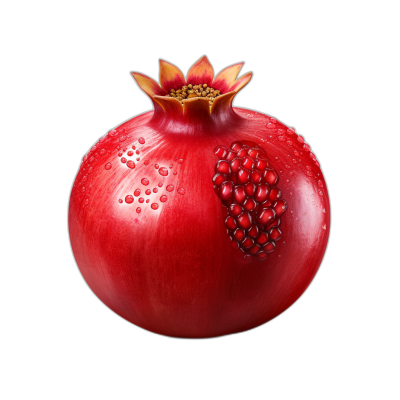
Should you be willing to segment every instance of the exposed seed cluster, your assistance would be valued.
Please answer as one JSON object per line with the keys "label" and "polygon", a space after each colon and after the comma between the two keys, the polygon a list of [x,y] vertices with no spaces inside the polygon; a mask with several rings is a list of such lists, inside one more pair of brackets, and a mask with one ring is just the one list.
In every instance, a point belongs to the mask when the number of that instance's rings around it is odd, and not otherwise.
{"label": "exposed seed cluster", "polygon": [[206,84],[202,84],[196,85],[188,84],[190,85],[184,86],[180,89],[175,90],[171,88],[169,96],[177,99],[183,104],[184,100],[197,97],[201,97],[209,100],[210,107],[212,105],[215,98],[221,95],[220,91],[210,87]]}

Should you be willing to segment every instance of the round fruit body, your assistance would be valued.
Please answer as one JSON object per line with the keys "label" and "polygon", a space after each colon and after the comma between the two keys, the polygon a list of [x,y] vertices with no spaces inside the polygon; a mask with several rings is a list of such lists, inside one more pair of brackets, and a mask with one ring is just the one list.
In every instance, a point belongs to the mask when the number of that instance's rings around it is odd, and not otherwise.
{"label": "round fruit body", "polygon": [[[242,121],[239,125],[232,124],[219,131],[192,128],[190,132],[180,129],[175,131],[163,130],[151,123],[153,112],[141,115],[125,123],[100,140],[84,158],[72,190],[69,208],[69,229],[72,247],[78,266],[85,280],[100,300],[121,317],[149,331],[170,336],[192,338],[212,337],[248,330],[269,321],[290,307],[306,289],[317,272],[327,245],[330,223],[330,207],[325,181],[317,161],[302,137],[273,118],[249,110],[233,108]],[[216,195],[212,181],[218,159],[215,153],[216,146],[230,147],[234,141],[250,141],[256,143],[267,155],[269,165],[279,176],[278,186],[287,204],[287,209],[280,222],[282,237],[264,260],[234,249],[227,233],[221,199]]]}

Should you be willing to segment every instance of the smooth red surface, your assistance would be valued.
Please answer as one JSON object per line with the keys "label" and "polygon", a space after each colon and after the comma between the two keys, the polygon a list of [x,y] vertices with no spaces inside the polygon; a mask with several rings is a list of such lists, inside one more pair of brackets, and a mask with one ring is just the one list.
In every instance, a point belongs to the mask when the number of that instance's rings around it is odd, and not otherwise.
{"label": "smooth red surface", "polygon": [[[193,105],[184,116],[165,112],[155,103],[155,110],[133,118],[99,141],[82,163],[72,190],[69,209],[69,228],[72,248],[81,273],[93,292],[114,312],[138,326],[160,334],[192,338],[210,337],[243,331],[267,322],[281,313],[297,300],[311,282],[322,260],[329,236],[330,210],[326,185],[318,163],[301,137],[280,123],[265,115],[244,109],[232,108],[230,103],[209,116],[200,105],[198,115]],[[219,145],[228,147],[236,140],[250,140],[256,142],[266,151],[270,164],[279,174],[279,188],[289,207],[281,220],[282,237],[265,261],[249,261],[233,249],[224,225],[220,199],[215,194],[212,180],[217,159],[213,149]],[[133,144],[141,153],[132,157],[136,165],[134,169],[121,162],[120,151],[126,157]],[[168,168],[168,176],[160,175],[154,164]],[[131,194],[135,200],[128,205],[124,198]],[[141,184],[143,178],[149,179],[149,185]],[[162,195],[167,195],[167,202],[159,201]],[[166,189],[169,184],[175,186],[171,192]],[[145,189],[152,189],[151,195],[145,195]],[[140,137],[145,139],[144,145],[137,142]],[[141,192],[140,197],[133,194],[138,188]],[[184,188],[184,195],[177,193],[179,188]],[[113,164],[111,169],[104,168],[107,163]],[[154,203],[158,204],[157,210],[150,207]]]}

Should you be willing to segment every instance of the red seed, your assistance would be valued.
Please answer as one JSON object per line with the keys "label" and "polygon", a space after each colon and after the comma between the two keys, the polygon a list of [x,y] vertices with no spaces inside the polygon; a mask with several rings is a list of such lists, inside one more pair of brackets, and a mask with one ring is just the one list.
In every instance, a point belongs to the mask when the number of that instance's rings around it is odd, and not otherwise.
{"label": "red seed", "polygon": [[222,183],[219,189],[219,197],[223,200],[227,200],[231,198],[233,191],[233,186],[232,182],[228,181],[227,181],[223,183]]}
{"label": "red seed", "polygon": [[233,217],[239,216],[242,212],[243,210],[241,206],[237,204],[232,204],[231,206],[230,204],[229,211],[230,215],[235,216]]}
{"label": "red seed", "polygon": [[243,204],[243,208],[250,212],[255,210],[257,204],[256,203],[254,199],[250,197],[247,197]]}
{"label": "red seed", "polygon": [[247,235],[253,238],[256,238],[258,236],[259,230],[257,227],[258,226],[253,225],[247,232]]}
{"label": "red seed", "polygon": [[272,186],[276,185],[279,179],[279,178],[275,170],[271,169],[266,169],[263,175],[263,177],[266,183],[267,183],[271,186]]}
{"label": "red seed", "polygon": [[226,227],[230,230],[232,230],[236,228],[237,227],[235,219],[232,217],[230,216],[226,218],[225,223]]}
{"label": "red seed", "polygon": [[249,156],[255,159],[256,158],[259,156],[260,152],[259,150],[255,149],[250,149],[248,153]]}
{"label": "red seed", "polygon": [[275,216],[275,212],[273,209],[269,208],[261,208],[257,213],[257,222],[261,224],[261,225],[265,225],[269,223]]}
{"label": "red seed", "polygon": [[247,195],[251,197],[254,196],[254,195],[256,191],[256,185],[254,183],[250,182],[244,186],[244,189]]}
{"label": "red seed", "polygon": [[246,193],[244,187],[242,186],[236,186],[234,190],[234,195],[233,197],[235,202],[241,204],[243,203],[246,197]]}
{"label": "red seed", "polygon": [[222,146],[218,146],[214,149],[215,155],[217,155],[221,160],[224,159],[225,159],[228,153],[228,149]]}
{"label": "red seed", "polygon": [[231,144],[231,149],[237,152],[238,151],[242,148],[243,144],[239,141],[236,141]]}
{"label": "red seed", "polygon": [[214,176],[212,180],[214,185],[220,186],[222,183],[228,180],[227,176],[224,174],[219,174],[219,173],[215,175]]}
{"label": "red seed", "polygon": [[245,236],[245,231],[242,229],[238,228],[233,232],[233,236],[237,241],[241,241]]}
{"label": "red seed", "polygon": [[256,201],[261,203],[267,200],[270,190],[270,188],[268,184],[261,184],[256,188],[255,199]]}
{"label": "red seed", "polygon": [[226,160],[229,161],[231,161],[237,157],[237,153],[234,151],[230,150],[228,153],[227,157],[226,155]]}
{"label": "red seed", "polygon": [[261,248],[258,244],[254,244],[250,249],[248,252],[253,255],[257,254],[261,249]]}
{"label": "red seed", "polygon": [[273,219],[269,221],[271,222],[269,222],[265,225],[265,229],[267,230],[270,229],[274,227],[279,227],[280,223],[280,219],[276,218]]}
{"label": "red seed", "polygon": [[271,253],[275,248],[276,246],[274,242],[272,240],[271,242],[267,242],[263,247],[263,251],[267,253]]}
{"label": "red seed", "polygon": [[235,159],[231,161],[230,165],[232,173],[236,174],[238,172],[239,168],[241,165],[241,160],[239,158],[235,158]]}
{"label": "red seed", "polygon": [[241,228],[248,229],[252,226],[252,220],[251,215],[247,212],[243,212],[237,219],[238,223]]}
{"label": "red seed", "polygon": [[258,253],[257,256],[260,261],[262,261],[266,259],[267,258],[267,254],[264,252],[262,251]]}
{"label": "red seed", "polygon": [[259,245],[264,245],[268,240],[268,235],[264,232],[260,232],[259,236],[255,239],[256,243],[261,244]]}
{"label": "red seed", "polygon": [[264,169],[268,167],[268,164],[266,160],[264,160],[260,159],[256,161],[256,169],[257,169],[261,171],[266,170]]}
{"label": "red seed", "polygon": [[253,160],[253,159],[248,156],[242,160],[242,166],[247,169],[250,170],[254,169],[255,164]]}
{"label": "red seed", "polygon": [[238,183],[241,184],[249,182],[250,178],[250,171],[242,167],[240,167],[237,174]]}
{"label": "red seed", "polygon": [[282,192],[277,188],[272,188],[269,197],[269,199],[273,202],[282,197]]}
{"label": "red seed", "polygon": [[271,239],[275,241],[279,240],[282,236],[282,233],[279,228],[275,227],[276,228],[272,228],[268,233],[270,238]]}
{"label": "red seed", "polygon": [[262,178],[262,177],[259,171],[255,170],[253,170],[251,174],[251,181],[255,183],[255,184],[259,184],[261,182]]}
{"label": "red seed", "polygon": [[279,217],[286,211],[287,207],[286,201],[279,199],[273,205],[273,207],[276,213],[277,217]]}
{"label": "red seed", "polygon": [[253,246],[254,244],[254,240],[248,237],[246,237],[241,244],[242,246],[243,247],[247,249]]}
{"label": "red seed", "polygon": [[248,149],[249,150],[247,146],[244,146],[237,154],[237,156],[241,158],[245,157],[248,153]]}
{"label": "red seed", "polygon": [[218,173],[226,174],[230,174],[231,171],[230,168],[229,162],[228,162],[224,160],[220,160],[217,164],[215,168],[215,172]]}

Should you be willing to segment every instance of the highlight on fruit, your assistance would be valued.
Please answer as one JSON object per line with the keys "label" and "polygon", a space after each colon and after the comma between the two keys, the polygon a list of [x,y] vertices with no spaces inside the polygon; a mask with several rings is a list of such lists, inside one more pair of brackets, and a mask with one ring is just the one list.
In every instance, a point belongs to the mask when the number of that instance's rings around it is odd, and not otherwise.
{"label": "highlight on fruit", "polygon": [[207,338],[246,331],[270,321],[288,308],[301,296],[316,274],[326,250],[330,226],[330,205],[326,183],[319,162],[304,138],[275,118],[249,109],[234,107],[232,102],[252,77],[252,72],[237,77],[244,63],[233,64],[216,74],[205,55],[193,65],[186,76],[173,64],[160,60],[160,83],[141,73],[132,73],[137,84],[152,101],[154,110],[140,115],[110,130],[93,145],[82,161],[71,191],[68,220],[71,245],[80,272],[95,295],[119,316],[140,327],[159,334],[185,338]]}

